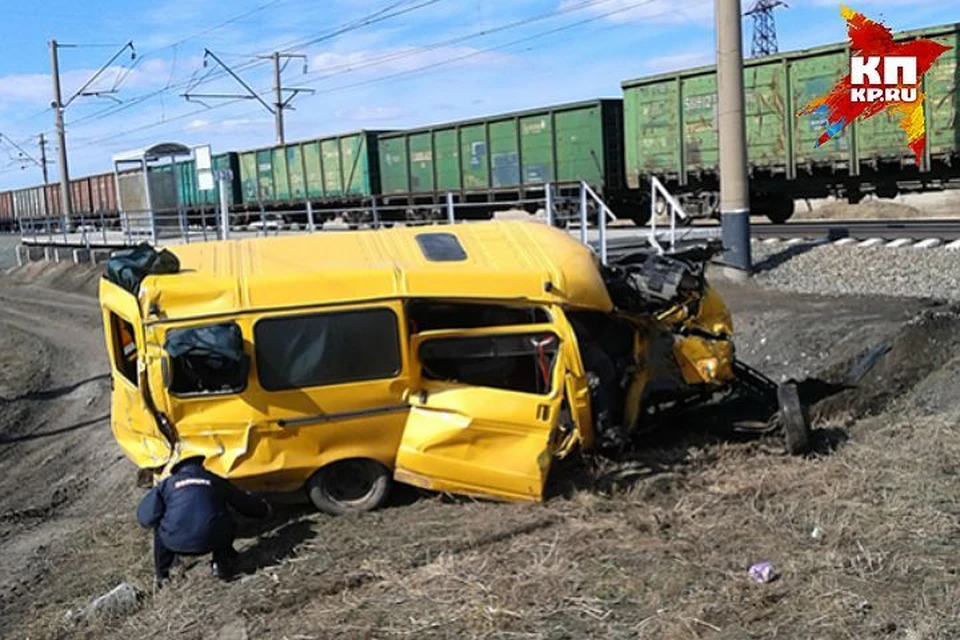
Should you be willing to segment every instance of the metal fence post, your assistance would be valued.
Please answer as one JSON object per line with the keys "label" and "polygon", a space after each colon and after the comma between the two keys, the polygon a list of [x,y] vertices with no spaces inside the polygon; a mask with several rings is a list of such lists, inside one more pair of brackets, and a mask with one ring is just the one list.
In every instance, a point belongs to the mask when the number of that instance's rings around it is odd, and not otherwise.
{"label": "metal fence post", "polygon": [[598,201],[597,203],[599,219],[598,224],[600,251],[601,263],[606,267],[608,255],[607,248],[606,220],[607,216],[605,207]]}
{"label": "metal fence post", "polygon": [[580,235],[581,243],[586,244],[587,242],[587,227],[588,223],[587,216],[587,199],[586,186],[585,182],[581,182],[580,187]]}
{"label": "metal fence post", "polygon": [[379,213],[377,205],[377,198],[374,194],[372,197],[372,205],[373,227],[376,229],[380,229],[381,225]]}
{"label": "metal fence post", "polygon": [[219,186],[220,213],[221,235],[221,239],[225,240],[229,239],[230,226],[227,181],[222,173],[218,174]]}
{"label": "metal fence post", "polygon": [[86,249],[89,250],[90,246],[89,238],[87,234],[87,227],[84,215],[82,211],[80,214],[80,221],[82,233],[82,241],[84,244]]}
{"label": "metal fence post", "polygon": [[315,230],[315,223],[312,202],[309,200],[306,201],[307,227],[309,233],[313,233]]}
{"label": "metal fence post", "polygon": [[446,199],[447,215],[448,221],[451,225],[455,223],[455,219],[454,200],[453,193],[448,191],[446,195]]}
{"label": "metal fence post", "polygon": [[553,226],[554,222],[554,195],[552,182],[547,182],[545,188],[545,199],[546,219],[548,226]]}
{"label": "metal fence post", "polygon": [[[268,235],[266,223],[265,210],[263,203],[259,201],[259,207],[261,226],[262,231],[264,236]],[[258,236],[260,233],[258,230]]]}
{"label": "metal fence post", "polygon": [[668,203],[670,206],[670,241],[671,251],[675,250],[676,222],[676,211],[672,204],[673,203]]}
{"label": "metal fence post", "polygon": [[104,245],[108,244],[107,236],[106,223],[104,216],[103,211],[100,211],[100,223],[102,234],[103,241]]}
{"label": "metal fence post", "polygon": [[200,220],[201,228],[202,232],[203,242],[208,242],[206,219],[206,212],[205,207],[202,203],[200,206]]}

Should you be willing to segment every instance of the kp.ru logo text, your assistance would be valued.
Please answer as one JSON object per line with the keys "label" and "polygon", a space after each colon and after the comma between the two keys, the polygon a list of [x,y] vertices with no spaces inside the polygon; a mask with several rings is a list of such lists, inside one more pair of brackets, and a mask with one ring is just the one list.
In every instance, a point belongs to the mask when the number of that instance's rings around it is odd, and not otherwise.
{"label": "kp.ru logo text", "polygon": [[850,98],[851,102],[916,102],[918,95],[918,78],[916,57],[898,56],[852,56],[851,61],[851,81]]}
{"label": "kp.ru logo text", "polygon": [[914,154],[919,166],[926,141],[926,129],[921,78],[949,47],[928,39],[895,39],[890,29],[845,6],[840,10],[847,23],[851,51],[850,74],[840,80],[830,93],[809,103],[798,115],[814,115],[820,121],[826,120],[826,128],[816,141],[818,147],[835,137],[856,120],[872,117],[884,111],[894,114],[899,118],[899,126],[906,133],[907,145]]}

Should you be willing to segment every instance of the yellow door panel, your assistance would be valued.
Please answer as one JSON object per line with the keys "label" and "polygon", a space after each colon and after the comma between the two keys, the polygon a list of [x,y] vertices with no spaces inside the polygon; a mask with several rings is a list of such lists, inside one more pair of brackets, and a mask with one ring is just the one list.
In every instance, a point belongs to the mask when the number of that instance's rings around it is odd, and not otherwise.
{"label": "yellow door panel", "polygon": [[[446,331],[421,334],[413,342],[416,387],[410,398],[411,406],[397,456],[395,477],[401,481],[433,490],[515,500],[541,500],[554,451],[552,447],[564,393],[564,368],[561,364],[561,343],[550,326],[525,326],[484,330]],[[430,345],[439,347],[428,354]]]}
{"label": "yellow door panel", "polygon": [[129,458],[140,468],[161,468],[169,459],[171,451],[169,442],[159,429],[153,414],[149,410],[142,391],[145,387],[145,336],[136,298],[125,290],[103,279],[100,284],[100,299],[107,347],[111,362],[112,389],[111,400],[111,428],[118,443]]}

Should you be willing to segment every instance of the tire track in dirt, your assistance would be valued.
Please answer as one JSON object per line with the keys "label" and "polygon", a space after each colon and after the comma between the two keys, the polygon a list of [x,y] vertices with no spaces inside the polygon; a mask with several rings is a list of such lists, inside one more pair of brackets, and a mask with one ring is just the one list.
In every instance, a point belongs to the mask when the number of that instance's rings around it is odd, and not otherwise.
{"label": "tire track in dirt", "polygon": [[132,513],[136,498],[132,465],[124,462],[109,430],[110,380],[99,311],[95,298],[28,285],[18,285],[0,280],[0,330],[28,335],[32,340],[13,344],[3,356],[5,363],[25,373],[40,360],[31,350],[44,349],[47,373],[38,385],[18,388],[20,393],[0,404],[0,466],[0,566],[5,567],[0,582],[0,616],[11,623],[28,618],[47,571],[52,569],[45,560],[48,554],[72,542],[99,516],[117,513]]}

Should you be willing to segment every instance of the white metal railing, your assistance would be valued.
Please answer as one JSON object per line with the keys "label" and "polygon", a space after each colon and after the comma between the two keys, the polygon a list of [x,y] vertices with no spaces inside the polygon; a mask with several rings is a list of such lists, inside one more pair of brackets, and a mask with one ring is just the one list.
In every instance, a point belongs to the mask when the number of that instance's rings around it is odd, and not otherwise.
{"label": "white metal railing", "polygon": [[[362,226],[376,228],[396,224],[413,225],[454,224],[473,217],[462,212],[478,208],[544,208],[547,225],[554,225],[560,220],[579,224],[579,240],[588,245],[588,229],[596,228],[599,238],[595,248],[603,265],[608,262],[608,221],[616,219],[616,215],[591,186],[584,182],[546,183],[531,196],[508,202],[468,201],[454,192],[439,194],[433,204],[386,204],[379,196],[368,196],[362,204],[332,209],[319,208],[309,201],[303,202],[301,208],[277,212],[267,211],[264,205],[249,211],[230,211],[227,189],[220,189],[219,203],[210,203],[188,214],[184,206],[166,210],[125,211],[109,215],[87,216],[67,225],[55,218],[20,220],[19,229],[22,237],[36,243],[90,246],[95,243],[102,246],[125,246],[145,241],[156,244],[203,242],[228,238],[235,234],[277,235],[283,232],[308,232],[345,230]],[[422,219],[405,216],[411,208],[427,210]],[[218,175],[220,186],[228,185],[229,174]]]}
{"label": "white metal railing", "polygon": [[649,241],[657,250],[659,254],[663,254],[664,250],[657,237],[656,225],[657,221],[657,201],[658,196],[662,197],[669,207],[670,231],[670,245],[671,251],[675,249],[676,239],[676,221],[678,216],[683,220],[687,220],[688,216],[674,196],[670,193],[656,177],[651,177],[651,191],[650,208],[651,206]]}

